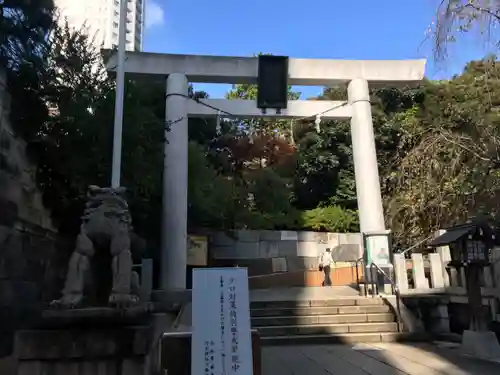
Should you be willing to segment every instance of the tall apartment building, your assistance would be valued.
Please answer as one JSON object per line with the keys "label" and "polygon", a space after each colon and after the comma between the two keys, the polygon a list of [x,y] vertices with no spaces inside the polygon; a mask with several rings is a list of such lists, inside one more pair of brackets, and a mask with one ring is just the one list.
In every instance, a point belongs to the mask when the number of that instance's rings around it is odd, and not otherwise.
{"label": "tall apartment building", "polygon": [[[80,28],[85,25],[90,36],[95,38],[95,42],[107,49],[118,46],[118,37],[120,10],[120,0],[55,0],[55,5],[59,9],[62,20],[67,19],[70,27]],[[135,51],[142,51],[143,39],[145,15],[145,0],[127,0],[127,6],[126,45],[126,50]]]}

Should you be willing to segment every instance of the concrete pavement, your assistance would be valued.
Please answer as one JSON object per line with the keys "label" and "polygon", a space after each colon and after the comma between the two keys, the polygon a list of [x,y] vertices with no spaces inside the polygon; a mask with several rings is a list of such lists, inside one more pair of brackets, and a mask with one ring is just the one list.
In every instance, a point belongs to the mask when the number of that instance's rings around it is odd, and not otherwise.
{"label": "concrete pavement", "polygon": [[376,375],[495,375],[500,373],[500,364],[475,359],[461,355],[459,347],[455,345],[444,345],[440,343],[412,344],[382,343],[378,344],[336,345],[264,347],[262,357],[263,375]]}

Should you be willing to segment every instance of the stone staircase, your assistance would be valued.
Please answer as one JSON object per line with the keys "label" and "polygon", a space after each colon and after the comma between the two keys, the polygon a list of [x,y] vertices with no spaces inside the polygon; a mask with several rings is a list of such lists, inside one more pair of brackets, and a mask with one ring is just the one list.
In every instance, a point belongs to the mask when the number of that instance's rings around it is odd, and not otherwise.
{"label": "stone staircase", "polygon": [[413,334],[398,332],[398,326],[395,314],[382,298],[362,297],[340,297],[332,299],[316,300],[282,301],[251,301],[251,317],[252,327],[260,332],[262,345],[304,344],[384,342],[417,339]]}

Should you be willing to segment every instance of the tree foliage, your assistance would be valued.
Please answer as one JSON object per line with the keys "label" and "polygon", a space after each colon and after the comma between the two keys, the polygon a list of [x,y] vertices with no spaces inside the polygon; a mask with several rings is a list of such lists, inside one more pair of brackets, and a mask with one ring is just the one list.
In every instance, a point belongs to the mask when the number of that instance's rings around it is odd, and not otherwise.
{"label": "tree foliage", "polygon": [[[59,26],[54,23],[44,42],[47,53],[41,66],[30,66],[21,64],[19,69],[11,69],[9,79],[9,90],[12,96],[11,119],[18,134],[24,138],[28,145],[28,153],[37,166],[37,182],[43,193],[44,202],[52,211],[54,220],[63,232],[73,233],[79,226],[79,218],[88,184],[109,185],[114,106],[114,83],[106,74],[101,54],[92,39],[81,30],[73,30],[67,25]],[[136,217],[136,226],[147,231],[160,217],[150,210],[151,200],[161,200],[161,177],[163,150],[164,112],[163,88],[129,81],[126,92],[124,120],[122,184],[129,187],[130,203]],[[28,103],[31,111],[25,110]],[[136,178],[139,172],[142,178]]]}
{"label": "tree foliage", "polygon": [[426,82],[422,88],[425,98],[423,102],[397,114],[391,121],[391,126],[398,130],[400,138],[397,147],[397,154],[392,172],[387,174],[387,203],[390,225],[399,235],[410,238],[420,237],[444,226],[459,223],[472,216],[485,215],[494,220],[498,220],[500,133],[498,107],[500,103],[500,65],[494,61],[486,59],[468,64],[463,74],[449,81],[441,82]]}
{"label": "tree foliage", "polygon": [[[403,89],[385,88],[372,91],[371,98],[380,174],[387,225],[393,232],[399,245],[404,246],[429,235],[432,231],[477,215],[489,216],[493,220],[498,220],[500,183],[500,111],[500,65],[493,56],[467,64],[462,74],[446,81],[425,81],[420,87]],[[204,227],[223,230],[236,228],[344,231],[358,231],[356,190],[349,123],[344,121],[322,121],[319,133],[314,126],[314,117],[293,121],[225,119],[188,119],[189,165],[188,207],[190,232]],[[18,134],[27,141],[29,151],[37,167],[37,182],[60,230],[69,233],[77,230],[86,188],[90,184],[109,184],[115,92],[113,79],[106,75],[102,58],[91,39],[81,31],[49,22],[41,29],[28,23],[34,9],[18,6],[15,11],[3,12],[2,35],[2,58],[7,61],[9,90],[12,96],[11,120]],[[163,85],[129,80],[126,85],[123,139],[122,183],[130,192],[129,199],[136,229],[154,244],[159,237],[161,208],[164,135],[165,98]],[[226,96],[232,99],[256,99],[256,87],[251,85],[236,85]],[[344,87],[327,88],[318,99],[344,100],[346,93]],[[52,7],[39,8],[39,17],[53,14]],[[191,86],[189,95],[195,98],[207,97],[206,93],[194,91]],[[290,89],[289,98],[296,99],[300,95]],[[16,22],[27,22],[22,28]]]}
{"label": "tree foliage", "polygon": [[44,63],[44,59],[47,53],[46,45],[45,41],[54,23],[54,5],[53,0],[35,0],[31,1],[19,0],[5,0],[0,3],[0,66],[18,70],[23,64],[31,64],[32,66],[40,69]]}

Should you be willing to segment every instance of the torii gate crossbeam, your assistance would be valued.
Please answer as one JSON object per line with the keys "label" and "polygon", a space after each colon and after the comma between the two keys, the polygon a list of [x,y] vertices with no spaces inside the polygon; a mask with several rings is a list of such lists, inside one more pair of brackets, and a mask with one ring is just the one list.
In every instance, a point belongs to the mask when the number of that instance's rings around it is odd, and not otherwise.
{"label": "torii gate crossbeam", "polygon": [[[257,57],[239,57],[184,55],[126,52],[125,71],[131,78],[144,76],[166,78],[166,121],[173,124],[166,137],[163,183],[163,209],[160,288],[164,290],[186,289],[187,235],[188,139],[188,117],[217,116],[220,112],[188,99],[188,82],[225,83],[257,83],[258,61]],[[265,117],[286,118],[308,117],[331,108],[336,108],[323,114],[322,118],[350,118],[356,186],[361,232],[379,232],[385,229],[369,92],[369,85],[384,86],[405,85],[423,80],[426,60],[378,61],[362,61],[307,59],[290,58],[289,63],[289,85],[316,85],[327,86],[340,83],[348,83],[348,104],[335,107],[341,103],[316,101],[289,101],[289,107],[280,114],[268,113]],[[239,117],[261,117],[254,101],[214,99],[204,103]],[[118,58],[113,53],[106,63],[109,71],[113,72]]]}

